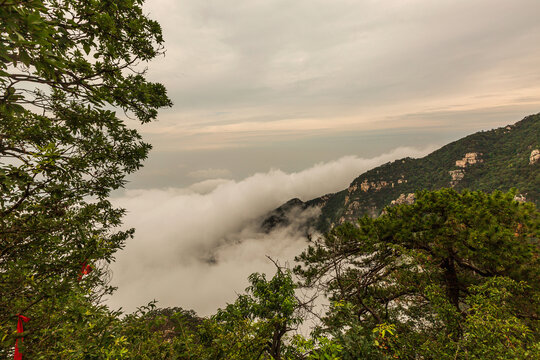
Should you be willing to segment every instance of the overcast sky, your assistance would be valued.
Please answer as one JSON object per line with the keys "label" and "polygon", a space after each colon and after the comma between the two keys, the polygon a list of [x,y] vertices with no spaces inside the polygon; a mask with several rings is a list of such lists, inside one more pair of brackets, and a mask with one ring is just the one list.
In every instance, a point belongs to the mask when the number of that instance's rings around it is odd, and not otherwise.
{"label": "overcast sky", "polygon": [[[417,155],[471,133],[513,123],[530,114],[540,112],[540,0],[238,0],[148,0],[144,10],[162,25],[165,39],[166,56],[149,63],[149,78],[166,86],[175,107],[161,112],[157,122],[140,127],[141,134],[155,147],[143,170],[129,177],[129,191],[118,200],[130,211],[128,225],[141,228],[133,245],[116,265],[118,284],[136,294],[146,283],[123,277],[138,256],[144,254],[150,259],[160,259],[150,235],[158,223],[141,222],[145,211],[168,214],[178,220],[159,224],[164,244],[176,244],[176,249],[189,250],[194,242],[205,243],[196,249],[212,249],[234,234],[247,233],[241,224],[289,197],[312,197],[343,188],[366,167],[401,156]],[[150,269],[170,268],[175,277],[192,276],[202,263],[184,272],[187,262],[172,261],[147,266],[147,278],[156,276]],[[321,181],[307,183],[296,176],[312,169],[333,172],[340,168],[331,187]],[[167,292],[166,285],[155,284],[154,294],[180,306],[197,308],[198,301]],[[217,225],[218,230],[207,229],[233,204],[238,207],[233,228]],[[298,185],[277,194],[275,170]],[[258,177],[256,192],[267,194],[262,198],[245,195],[243,184]],[[205,218],[205,237],[193,235],[202,230],[181,219]],[[214,293],[214,302],[200,310],[208,312],[222,299]],[[152,198],[169,197],[175,201],[151,202]],[[236,196],[247,197],[241,205],[231,201]],[[198,284],[207,289],[212,286],[199,279]],[[119,305],[130,296],[116,297]],[[186,206],[194,198],[199,206]],[[309,192],[298,190],[305,186],[312,186]],[[356,161],[344,162],[344,155]]]}
{"label": "overcast sky", "polygon": [[165,84],[175,107],[161,112],[159,121],[141,128],[145,137],[155,148],[143,171],[130,178],[134,187],[161,187],[187,185],[195,179],[210,178],[215,174],[239,178],[274,167],[291,171],[308,167],[319,161],[329,161],[344,155],[374,156],[398,146],[442,144],[473,132],[514,122],[529,114],[540,112],[540,2],[536,0],[371,0],[148,0],[144,10],[162,24],[167,55],[149,64],[149,77]]}

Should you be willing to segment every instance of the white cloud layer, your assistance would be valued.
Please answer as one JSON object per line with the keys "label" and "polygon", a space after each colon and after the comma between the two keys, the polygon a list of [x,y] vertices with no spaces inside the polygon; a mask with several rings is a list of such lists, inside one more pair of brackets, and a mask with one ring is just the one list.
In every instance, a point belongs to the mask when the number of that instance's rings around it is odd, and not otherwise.
{"label": "white cloud layer", "polygon": [[[324,194],[344,189],[356,177],[365,171],[386,162],[407,156],[420,157],[434,149],[399,148],[369,160],[350,155],[328,163],[321,163],[300,172],[286,173],[280,170],[272,170],[266,173],[258,173],[241,181],[219,179],[207,180],[185,188],[129,190],[122,197],[114,199],[115,204],[128,210],[124,225],[137,228],[135,238],[129,241],[125,249],[117,254],[117,261],[112,267],[114,273],[113,284],[120,287],[109,303],[114,307],[123,307],[127,312],[153,299],[159,300],[160,306],[179,306],[193,309],[203,315],[212,313],[218,308],[233,300],[238,292],[242,292],[247,284],[247,276],[253,272],[274,272],[273,266],[266,256],[282,261],[291,261],[306,245],[302,234],[295,233],[294,226],[277,230],[269,234],[257,232],[257,219],[293,197],[308,200]],[[313,215],[306,212],[299,217]]]}

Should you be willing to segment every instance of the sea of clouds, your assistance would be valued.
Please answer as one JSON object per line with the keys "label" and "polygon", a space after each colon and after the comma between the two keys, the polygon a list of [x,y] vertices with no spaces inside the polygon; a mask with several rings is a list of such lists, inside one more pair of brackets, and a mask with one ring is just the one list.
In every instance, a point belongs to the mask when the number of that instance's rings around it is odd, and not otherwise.
{"label": "sea of clouds", "polygon": [[[208,315],[235,299],[238,293],[243,292],[248,283],[246,278],[253,272],[275,273],[275,266],[268,258],[276,259],[281,264],[293,265],[293,260],[306,246],[305,232],[300,231],[294,222],[289,226],[276,229],[269,233],[262,233],[259,228],[261,218],[270,211],[296,196],[304,201],[346,188],[354,178],[367,170],[392,160],[408,156],[421,157],[432,151],[431,147],[426,149],[400,148],[371,159],[349,156],[330,162],[317,164],[302,171],[291,173],[275,170],[255,174],[240,181],[224,179],[209,179],[184,188],[129,190],[119,197],[113,199],[114,204],[128,210],[124,223],[125,227],[136,227],[135,237],[127,242],[125,249],[117,253],[116,262],[112,264],[113,277],[112,285],[118,286],[118,291],[108,300],[109,306],[130,312],[152,300],[157,300],[160,307],[178,306],[187,309],[193,309],[201,315]],[[295,219],[300,222],[313,215],[315,210],[306,210]]]}

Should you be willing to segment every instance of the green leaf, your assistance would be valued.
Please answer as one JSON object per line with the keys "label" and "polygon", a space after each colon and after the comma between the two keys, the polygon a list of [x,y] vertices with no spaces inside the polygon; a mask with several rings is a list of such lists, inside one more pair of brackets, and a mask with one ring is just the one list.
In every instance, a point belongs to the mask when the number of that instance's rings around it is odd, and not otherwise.
{"label": "green leaf", "polygon": [[40,13],[32,13],[28,15],[27,20],[28,25],[33,26],[40,24],[44,21],[43,20],[39,14]]}

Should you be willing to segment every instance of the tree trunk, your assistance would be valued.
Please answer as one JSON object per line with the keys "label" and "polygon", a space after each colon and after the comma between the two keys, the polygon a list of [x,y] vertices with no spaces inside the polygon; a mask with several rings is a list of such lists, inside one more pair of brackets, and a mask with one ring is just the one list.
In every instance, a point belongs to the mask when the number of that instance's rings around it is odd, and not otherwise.
{"label": "tree trunk", "polygon": [[278,327],[274,332],[271,345],[270,350],[269,352],[273,359],[276,360],[280,360],[281,358],[281,340],[283,336],[286,332],[286,325],[284,324]]}
{"label": "tree trunk", "polygon": [[443,270],[444,268],[444,275],[446,286],[447,291],[447,295],[451,303],[459,310],[459,282],[457,276],[454,259],[451,257],[447,257],[449,258],[444,259],[442,265]]}

